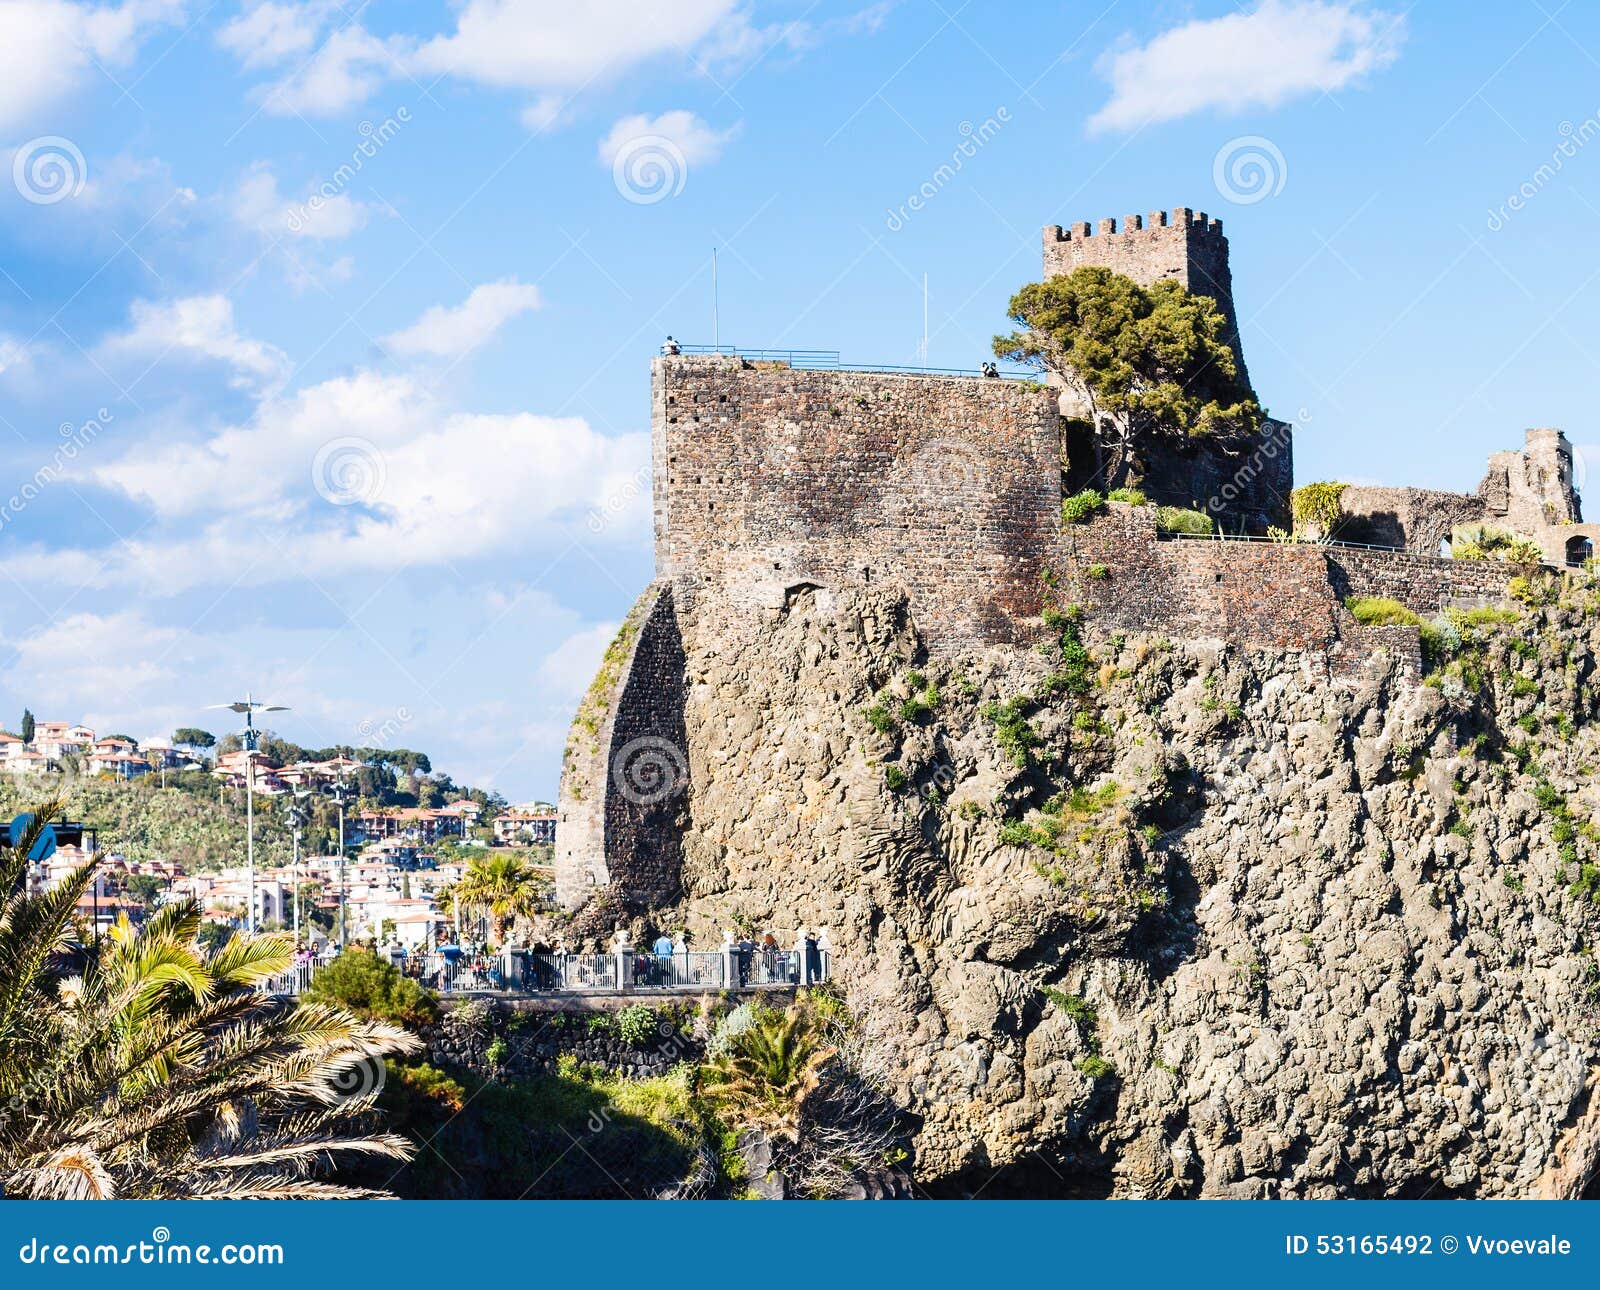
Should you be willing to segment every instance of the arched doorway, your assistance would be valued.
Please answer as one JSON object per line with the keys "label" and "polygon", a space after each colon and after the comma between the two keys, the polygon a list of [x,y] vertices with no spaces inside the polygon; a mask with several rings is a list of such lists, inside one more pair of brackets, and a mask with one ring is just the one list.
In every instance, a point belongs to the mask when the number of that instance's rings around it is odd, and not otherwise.
{"label": "arched doorway", "polygon": [[1581,567],[1593,557],[1593,544],[1588,536],[1579,535],[1568,539],[1565,546],[1566,564],[1570,567]]}

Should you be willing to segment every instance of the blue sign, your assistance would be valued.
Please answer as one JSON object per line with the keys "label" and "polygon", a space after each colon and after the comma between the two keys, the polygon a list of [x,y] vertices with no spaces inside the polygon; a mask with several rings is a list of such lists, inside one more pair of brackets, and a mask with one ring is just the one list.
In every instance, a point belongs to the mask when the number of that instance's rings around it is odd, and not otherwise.
{"label": "blue sign", "polygon": [[[28,861],[40,864],[54,854],[57,848],[57,839],[54,827],[47,824],[39,834],[28,854]],[[13,847],[18,846],[34,821],[34,816],[30,813],[23,813],[14,818],[9,825],[8,840]]]}

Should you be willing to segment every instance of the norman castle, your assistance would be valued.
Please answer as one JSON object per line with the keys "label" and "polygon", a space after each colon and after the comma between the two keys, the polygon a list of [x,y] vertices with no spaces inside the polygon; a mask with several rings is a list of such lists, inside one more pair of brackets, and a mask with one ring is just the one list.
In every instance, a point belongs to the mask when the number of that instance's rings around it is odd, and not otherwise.
{"label": "norman castle", "polygon": [[[1199,442],[1149,451],[1136,465],[1148,506],[1109,502],[1079,523],[1063,524],[1062,500],[1095,482],[1088,433],[1064,391],[1034,381],[807,367],[728,354],[669,354],[652,361],[653,496],[657,576],[629,617],[574,725],[562,778],[557,866],[558,897],[569,910],[606,886],[624,900],[649,905],[676,899],[685,795],[694,791],[684,731],[686,685],[680,614],[742,634],[780,617],[799,594],[825,605],[839,590],[872,588],[902,595],[932,657],[998,645],[1028,646],[1043,639],[1046,596],[1082,604],[1090,622],[1112,629],[1225,640],[1242,647],[1298,651],[1338,681],[1382,644],[1420,674],[1416,628],[1361,626],[1344,607],[1349,597],[1386,596],[1427,617],[1452,604],[1498,602],[1506,593],[1505,563],[1448,559],[1451,533],[1463,523],[1495,524],[1537,542],[1551,566],[1587,560],[1600,526],[1582,524],[1570,445],[1557,429],[1528,430],[1523,449],[1496,453],[1476,494],[1348,485],[1339,498],[1340,519],[1314,543],[1265,540],[1291,527],[1292,427],[1269,418],[1248,442]],[[1093,264],[1148,284],[1167,277],[1216,300],[1245,373],[1222,221],[1184,208],[1043,231],[1044,275]],[[1158,506],[1202,509],[1223,537],[1198,538],[1162,529]],[[637,750],[650,750],[666,794],[640,789],[624,773]]]}

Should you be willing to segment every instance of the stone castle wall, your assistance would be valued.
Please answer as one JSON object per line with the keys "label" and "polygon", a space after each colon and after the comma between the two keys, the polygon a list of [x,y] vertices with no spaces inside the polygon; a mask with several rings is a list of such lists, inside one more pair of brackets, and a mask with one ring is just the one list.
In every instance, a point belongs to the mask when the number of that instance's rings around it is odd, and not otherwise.
{"label": "stone castle wall", "polygon": [[573,724],[568,738],[559,795],[556,861],[557,899],[565,909],[577,908],[598,888],[612,887],[623,900],[646,904],[666,903],[678,896],[680,831],[678,816],[689,786],[683,714],[685,660],[671,586],[659,582],[651,586],[629,614]]}
{"label": "stone castle wall", "polygon": [[1152,508],[1109,503],[1102,514],[1061,530],[1057,569],[1066,580],[1067,594],[1084,606],[1092,622],[1129,631],[1164,631],[1176,636],[1226,639],[1253,648],[1294,649],[1357,657],[1368,638],[1343,607],[1347,596],[1393,598],[1424,617],[1452,604],[1497,603],[1504,598],[1508,569],[1497,563],[1441,560],[1403,552],[1373,551],[1299,543],[1237,542],[1182,539],[1160,536]]}
{"label": "stone castle wall", "polygon": [[727,357],[672,357],[655,359],[653,374],[654,501],[658,576],[686,589],[715,585],[711,608],[776,609],[798,589],[887,584],[907,591],[930,649],[943,653],[968,645],[1026,640],[1040,607],[1040,572],[1059,523],[1058,415],[1050,391],[1002,380],[746,366]]}

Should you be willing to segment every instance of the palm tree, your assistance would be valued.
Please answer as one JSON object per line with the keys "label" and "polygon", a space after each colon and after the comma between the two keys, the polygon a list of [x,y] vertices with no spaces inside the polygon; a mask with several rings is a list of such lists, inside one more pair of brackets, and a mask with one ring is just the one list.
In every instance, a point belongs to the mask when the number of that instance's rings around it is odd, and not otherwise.
{"label": "palm tree", "polygon": [[61,970],[73,909],[92,878],[92,865],[81,866],[49,893],[28,891],[26,857],[57,805],[50,802],[15,846],[0,845],[0,1095],[0,1185],[7,1195],[35,1198],[334,1197],[376,1194],[319,1181],[335,1159],[352,1154],[408,1160],[412,1147],[397,1136],[350,1128],[371,1120],[386,1053],[414,1051],[419,1043],[401,1029],[362,1020],[337,1007],[285,999],[256,988],[288,965],[293,949],[282,936],[237,937],[209,953],[198,946],[199,912],[190,901],[164,907],[137,931],[124,918],[96,950],[85,950],[82,974],[68,979]]}
{"label": "palm tree", "polygon": [[844,1195],[864,1175],[898,1168],[906,1156],[899,1112],[879,1077],[879,1053],[858,1034],[848,1015],[835,1001],[807,992],[782,1013],[758,1007],[743,1029],[728,1031],[719,1055],[699,1071],[698,1092],[709,1110],[727,1127],[737,1131],[742,1152],[751,1139],[764,1139],[769,1149],[765,1167],[785,1179],[796,1195],[827,1197]]}
{"label": "palm tree", "polygon": [[726,1052],[705,1070],[704,1094],[723,1116],[738,1125],[798,1144],[811,1100],[822,1085],[823,1074],[838,1052],[807,1005],[799,1002],[783,1012],[764,1011],[730,1041]]}
{"label": "palm tree", "polygon": [[530,914],[537,908],[541,877],[532,865],[514,854],[472,859],[454,890],[455,896],[470,907],[487,910],[493,920],[494,940],[502,944],[507,930],[517,916]]}

